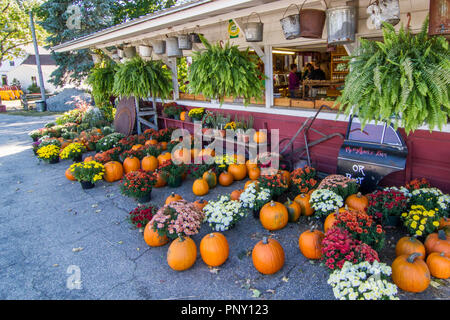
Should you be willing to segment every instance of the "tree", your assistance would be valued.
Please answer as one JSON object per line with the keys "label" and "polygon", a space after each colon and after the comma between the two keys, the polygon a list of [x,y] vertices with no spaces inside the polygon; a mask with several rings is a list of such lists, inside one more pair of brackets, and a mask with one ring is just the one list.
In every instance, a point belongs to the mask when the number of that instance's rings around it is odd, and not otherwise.
{"label": "tree", "polygon": [[[0,64],[5,60],[12,60],[15,58],[24,54],[23,47],[33,42],[29,24],[29,11],[37,8],[38,2],[34,0],[30,1],[8,0],[0,0]],[[40,27],[36,27],[36,33],[38,40],[41,44],[46,35],[45,31]]]}
{"label": "tree", "polygon": [[131,20],[162,9],[171,7],[177,3],[183,1],[171,0],[134,0],[130,1],[117,1],[117,6],[116,6],[114,22],[116,24]]}

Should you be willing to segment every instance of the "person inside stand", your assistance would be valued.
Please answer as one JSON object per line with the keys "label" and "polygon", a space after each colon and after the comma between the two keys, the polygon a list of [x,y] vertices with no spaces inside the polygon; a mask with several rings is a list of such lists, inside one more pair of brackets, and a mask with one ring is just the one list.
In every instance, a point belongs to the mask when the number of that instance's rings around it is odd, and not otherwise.
{"label": "person inside stand", "polygon": [[316,66],[312,72],[311,75],[310,79],[313,80],[326,80],[326,76],[323,70],[322,71],[318,65],[316,65]]}
{"label": "person inside stand", "polygon": [[296,64],[292,64],[290,65],[289,82],[289,88],[290,96],[291,98],[295,98],[297,97],[296,92],[298,89],[300,84],[300,80],[298,76],[297,75],[297,68]]}
{"label": "person inside stand", "polygon": [[314,69],[312,64],[310,63],[309,62],[306,66],[306,69],[303,76],[303,79],[311,79],[311,75]]}

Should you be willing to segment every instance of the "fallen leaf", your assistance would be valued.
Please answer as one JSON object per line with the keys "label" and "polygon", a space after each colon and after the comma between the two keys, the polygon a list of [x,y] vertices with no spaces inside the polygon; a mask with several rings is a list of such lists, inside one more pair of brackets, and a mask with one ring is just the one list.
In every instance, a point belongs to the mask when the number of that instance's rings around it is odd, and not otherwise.
{"label": "fallen leaf", "polygon": [[73,248],[72,251],[75,252],[79,252],[83,250],[83,248],[81,247],[77,247],[79,248]]}
{"label": "fallen leaf", "polygon": [[140,248],[136,248],[138,252],[139,250],[140,252]]}
{"label": "fallen leaf", "polygon": [[275,294],[275,290],[269,289],[265,291],[269,293]]}
{"label": "fallen leaf", "polygon": [[123,241],[118,241],[118,244],[123,244]]}
{"label": "fallen leaf", "polygon": [[99,213],[103,210],[99,209],[94,212]]}
{"label": "fallen leaf", "polygon": [[310,265],[311,264],[315,264],[315,263],[313,260],[309,260]]}
{"label": "fallen leaf", "polygon": [[441,284],[433,280],[431,282],[430,280],[430,285],[437,289],[441,286]]}
{"label": "fallen leaf", "polygon": [[94,204],[93,203],[92,208],[94,208],[98,207],[98,204]]}
{"label": "fallen leaf", "polygon": [[211,268],[209,269],[210,273],[214,274],[218,274],[218,273],[220,269],[218,268]]}
{"label": "fallen leaf", "polygon": [[289,278],[285,277],[284,278],[283,276],[282,281],[287,282],[289,281]]}
{"label": "fallen leaf", "polygon": [[15,192],[16,190],[16,192],[20,190],[20,188],[16,188]]}
{"label": "fallen leaf", "polygon": [[29,190],[26,192],[31,193],[33,192],[33,190]]}
{"label": "fallen leaf", "polygon": [[259,298],[261,296],[261,292],[259,290],[255,289],[251,289],[252,293],[252,297],[257,298]]}
{"label": "fallen leaf", "polygon": [[58,267],[60,265],[58,264],[53,264],[53,267]]}

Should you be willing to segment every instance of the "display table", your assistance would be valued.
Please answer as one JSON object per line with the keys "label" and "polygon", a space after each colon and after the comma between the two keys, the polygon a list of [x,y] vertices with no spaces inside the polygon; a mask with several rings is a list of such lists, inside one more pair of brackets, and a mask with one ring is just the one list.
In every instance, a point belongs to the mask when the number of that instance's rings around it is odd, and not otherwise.
{"label": "display table", "polygon": [[337,87],[341,86],[345,84],[346,83],[342,81],[332,80],[304,80],[302,83],[302,98],[305,98],[306,87],[310,88],[314,86],[323,87]]}

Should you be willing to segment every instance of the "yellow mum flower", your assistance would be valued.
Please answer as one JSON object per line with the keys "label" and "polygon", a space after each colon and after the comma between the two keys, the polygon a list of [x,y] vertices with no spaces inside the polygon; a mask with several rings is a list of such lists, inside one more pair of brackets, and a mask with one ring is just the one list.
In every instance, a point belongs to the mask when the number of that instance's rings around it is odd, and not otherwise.
{"label": "yellow mum flower", "polygon": [[424,231],[425,227],[422,225],[420,225],[419,228],[420,231]]}
{"label": "yellow mum flower", "polygon": [[423,218],[420,222],[422,224],[426,224],[427,220],[427,218]]}
{"label": "yellow mum flower", "polygon": [[438,227],[439,225],[439,221],[435,221],[431,224],[433,224],[433,226]]}
{"label": "yellow mum flower", "polygon": [[417,227],[417,223],[418,222],[414,221],[411,223],[411,227],[414,229],[418,228]]}
{"label": "yellow mum flower", "polygon": [[408,214],[406,213],[402,213],[401,217],[402,216],[403,217],[407,217]]}
{"label": "yellow mum flower", "polygon": [[418,230],[416,231],[416,235],[421,236],[422,235],[422,231]]}
{"label": "yellow mum flower", "polygon": [[413,218],[413,220],[417,221],[421,218],[417,215],[414,215]]}

